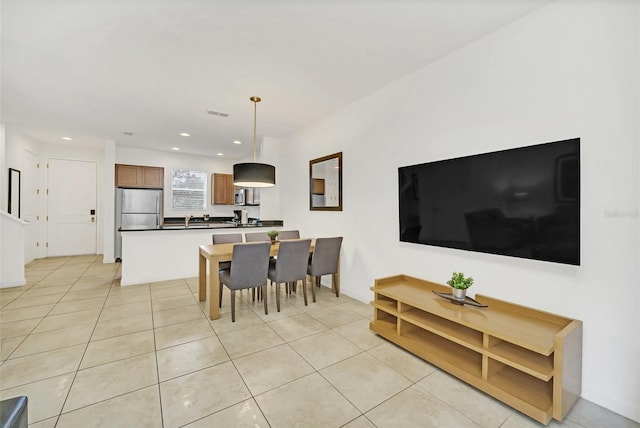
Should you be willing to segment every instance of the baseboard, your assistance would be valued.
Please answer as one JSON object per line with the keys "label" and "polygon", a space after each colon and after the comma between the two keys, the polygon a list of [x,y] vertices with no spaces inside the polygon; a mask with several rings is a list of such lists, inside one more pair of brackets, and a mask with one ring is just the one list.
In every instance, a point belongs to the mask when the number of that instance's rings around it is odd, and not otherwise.
{"label": "baseboard", "polygon": [[0,288],[11,288],[18,287],[22,286],[26,284],[26,279],[23,278],[23,279],[15,281],[9,281],[1,282],[0,284]]}
{"label": "baseboard", "polygon": [[[353,290],[343,288],[345,287],[341,283],[340,295],[345,295],[351,298],[359,301],[363,303],[368,304],[373,300],[373,293],[367,293],[366,295],[362,294],[354,293]],[[331,289],[332,285],[331,284],[331,275],[326,275],[321,278],[321,285],[327,288]]]}

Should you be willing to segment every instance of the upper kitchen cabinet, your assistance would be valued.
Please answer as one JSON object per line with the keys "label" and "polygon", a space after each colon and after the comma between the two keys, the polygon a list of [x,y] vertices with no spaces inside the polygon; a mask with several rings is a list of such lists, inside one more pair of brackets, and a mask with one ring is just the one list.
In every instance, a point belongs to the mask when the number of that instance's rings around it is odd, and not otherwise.
{"label": "upper kitchen cabinet", "polygon": [[163,189],[164,185],[164,168],[160,167],[155,167],[131,165],[117,164],[115,166],[115,175],[116,187],[133,188],[144,188]]}
{"label": "upper kitchen cabinet", "polygon": [[323,179],[312,178],[312,194],[317,195],[324,195],[325,193],[325,180]]}
{"label": "upper kitchen cabinet", "polygon": [[235,189],[233,183],[233,174],[212,173],[212,205],[234,205],[234,193]]}

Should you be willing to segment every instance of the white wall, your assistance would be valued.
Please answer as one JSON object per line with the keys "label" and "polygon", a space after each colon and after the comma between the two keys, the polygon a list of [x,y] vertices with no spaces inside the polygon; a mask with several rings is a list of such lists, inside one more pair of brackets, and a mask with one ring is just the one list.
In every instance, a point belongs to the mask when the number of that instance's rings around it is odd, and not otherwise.
{"label": "white wall", "polygon": [[287,209],[286,199],[283,204],[280,184],[284,173],[282,169],[288,166],[279,163],[281,152],[280,148],[281,144],[279,140],[272,138],[266,137],[262,139],[260,146],[260,154],[261,158],[257,162],[262,162],[276,166],[276,186],[268,188],[261,188],[260,193],[261,197],[260,218],[267,220],[278,220],[282,219],[281,212]]}
{"label": "white wall", "polygon": [[[8,205],[8,185],[4,183],[8,183],[8,175],[5,179],[5,174],[0,174],[0,210],[7,211]],[[8,167],[9,168],[6,164],[5,126],[4,124],[0,123],[0,171],[8,171]]]}
{"label": "white wall", "polygon": [[104,165],[102,177],[103,196],[103,223],[102,232],[104,239],[103,263],[115,263],[115,174],[116,142],[112,140],[106,140],[104,146]]}
{"label": "white wall", "polygon": [[[5,167],[5,128],[4,124],[0,123],[0,172],[7,170]],[[0,173],[0,201],[7,201],[7,202],[0,202],[0,211],[5,211],[8,206],[8,189],[5,184],[5,180]],[[0,243],[0,265],[4,262],[3,255],[2,245]],[[0,223],[0,239],[2,239],[2,223]],[[0,277],[2,274],[0,272]]]}
{"label": "white wall", "polygon": [[[344,108],[282,141],[280,190],[288,208],[281,211],[286,223],[299,225],[311,236],[345,236],[342,259],[342,290],[347,294],[369,302],[374,278],[403,273],[444,283],[455,269],[475,277],[473,291],[582,320],[584,324],[583,370],[583,397],[640,422],[640,337],[637,333],[639,305],[638,260],[638,160],[639,38],[637,2],[555,2]],[[398,242],[397,168],[401,166],[559,140],[581,137],[582,171],[582,264],[578,267]],[[308,160],[343,150],[343,212],[309,212],[308,207]]]}
{"label": "white wall", "polygon": [[[5,127],[5,149],[3,153],[5,164],[1,171],[7,171],[9,167],[21,170],[21,219],[31,222],[24,229],[25,242],[23,246],[25,254],[24,262],[28,263],[37,257],[42,257],[44,253],[44,245],[46,233],[46,224],[41,220],[43,209],[43,194],[28,198],[27,193],[35,190],[29,187],[29,183],[37,185],[41,190],[43,186],[43,178],[39,171],[34,171],[33,166],[25,164],[25,151],[39,155],[40,143],[23,133],[11,127]],[[7,208],[8,189],[4,183],[1,193],[3,210]],[[36,242],[43,244],[36,247]],[[28,205],[35,202],[34,206]]]}
{"label": "white wall", "polygon": [[[24,150],[30,150],[35,153],[38,153],[40,144],[26,135],[18,131],[11,127],[7,127],[3,125],[5,142],[4,146],[2,172],[4,183],[7,182],[8,172],[8,168],[12,168],[20,170],[24,175]],[[2,209],[6,211],[8,202],[8,189],[6,183],[1,187],[2,203]]]}
{"label": "white wall", "polygon": [[0,288],[5,288],[21,286],[26,284],[24,264],[25,266],[24,251],[24,230],[27,223],[0,209]]}

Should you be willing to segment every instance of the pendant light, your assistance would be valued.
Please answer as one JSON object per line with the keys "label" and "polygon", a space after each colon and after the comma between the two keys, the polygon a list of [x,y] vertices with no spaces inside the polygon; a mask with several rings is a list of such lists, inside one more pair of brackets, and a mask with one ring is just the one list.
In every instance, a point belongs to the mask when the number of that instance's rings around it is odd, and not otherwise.
{"label": "pendant light", "polygon": [[254,124],[253,159],[253,163],[241,163],[233,165],[233,183],[236,186],[251,187],[270,187],[275,186],[275,167],[271,165],[262,163],[256,163],[256,127],[257,103],[261,101],[261,97],[253,96],[249,99],[254,103]]}

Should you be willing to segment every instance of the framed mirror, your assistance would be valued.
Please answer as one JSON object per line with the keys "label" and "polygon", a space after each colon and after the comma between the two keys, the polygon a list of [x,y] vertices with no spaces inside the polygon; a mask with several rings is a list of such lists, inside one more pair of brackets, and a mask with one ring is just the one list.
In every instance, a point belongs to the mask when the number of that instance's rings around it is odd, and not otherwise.
{"label": "framed mirror", "polygon": [[21,174],[19,170],[11,168],[9,168],[9,179],[8,183],[9,187],[8,198],[8,212],[19,218],[21,217],[20,208],[20,191],[21,187],[20,182],[20,176]]}
{"label": "framed mirror", "polygon": [[342,211],[342,152],[333,154],[309,161],[309,198],[310,210],[329,211]]}

